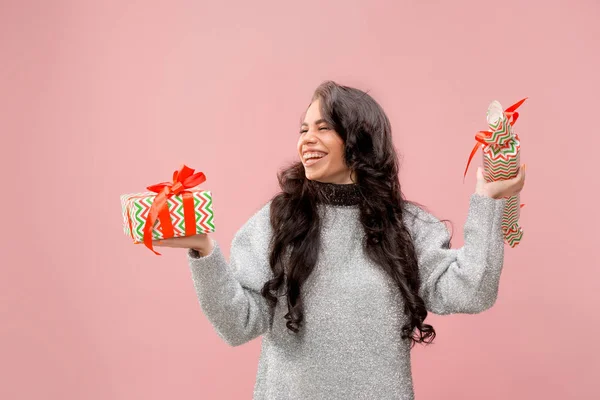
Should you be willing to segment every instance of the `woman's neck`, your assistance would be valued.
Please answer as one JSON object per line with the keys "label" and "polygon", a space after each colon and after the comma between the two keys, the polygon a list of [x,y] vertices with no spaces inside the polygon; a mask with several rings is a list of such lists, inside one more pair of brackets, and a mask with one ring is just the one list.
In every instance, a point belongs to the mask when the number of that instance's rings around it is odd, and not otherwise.
{"label": "woman's neck", "polygon": [[317,201],[322,204],[345,206],[351,206],[360,204],[361,197],[358,185],[354,183],[345,184],[333,183],[329,183],[311,180],[312,186],[316,189],[317,195]]}

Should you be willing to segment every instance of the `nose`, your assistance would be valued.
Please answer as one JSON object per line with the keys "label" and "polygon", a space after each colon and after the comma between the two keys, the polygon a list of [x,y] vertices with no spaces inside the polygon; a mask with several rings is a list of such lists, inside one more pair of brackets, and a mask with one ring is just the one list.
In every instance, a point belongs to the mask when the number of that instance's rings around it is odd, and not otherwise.
{"label": "nose", "polygon": [[302,139],[302,144],[309,143],[315,143],[316,141],[316,137],[315,133],[311,130],[309,129],[304,135]]}

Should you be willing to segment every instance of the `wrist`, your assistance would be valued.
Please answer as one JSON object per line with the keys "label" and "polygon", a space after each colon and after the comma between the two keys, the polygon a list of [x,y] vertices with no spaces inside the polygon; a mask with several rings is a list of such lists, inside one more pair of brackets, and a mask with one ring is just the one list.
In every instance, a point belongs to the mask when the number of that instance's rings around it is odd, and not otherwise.
{"label": "wrist", "polygon": [[481,196],[488,197],[488,198],[497,199],[498,197],[494,195],[493,195],[488,192],[484,190],[477,190],[475,193]]}
{"label": "wrist", "polygon": [[196,253],[200,255],[199,256],[203,257],[211,253],[213,249],[213,245],[212,240],[208,240],[206,244],[200,246],[196,246],[190,249],[191,250]]}

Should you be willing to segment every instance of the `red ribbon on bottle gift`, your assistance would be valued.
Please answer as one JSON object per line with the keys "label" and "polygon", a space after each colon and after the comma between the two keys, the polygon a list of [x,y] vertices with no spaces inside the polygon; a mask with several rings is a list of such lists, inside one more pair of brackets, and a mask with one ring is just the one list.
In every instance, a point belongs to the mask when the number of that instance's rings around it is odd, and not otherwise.
{"label": "red ribbon on bottle gift", "polygon": [[165,238],[169,238],[174,236],[174,231],[167,203],[169,198],[174,195],[182,195],[184,212],[185,232],[186,236],[196,235],[196,224],[193,193],[186,190],[194,187],[204,182],[206,178],[203,172],[194,173],[195,170],[190,168],[183,164],[179,170],[173,171],[173,182],[165,182],[153,185],[147,187],[148,190],[158,193],[153,202],[147,216],[144,228],[144,245],[157,255],[162,255],[153,249],[152,238],[152,230],[156,221],[160,220],[163,236]]}
{"label": "red ribbon on bottle gift", "polygon": [[[487,139],[489,139],[493,132],[489,131],[480,131],[476,134],[475,138],[477,142],[472,150],[467,163],[463,177],[463,183],[467,172],[472,159],[482,143],[485,146],[491,145],[490,144]],[[520,114],[516,110],[524,103],[527,98],[524,98],[506,109],[504,112],[512,127],[517,120]]]}

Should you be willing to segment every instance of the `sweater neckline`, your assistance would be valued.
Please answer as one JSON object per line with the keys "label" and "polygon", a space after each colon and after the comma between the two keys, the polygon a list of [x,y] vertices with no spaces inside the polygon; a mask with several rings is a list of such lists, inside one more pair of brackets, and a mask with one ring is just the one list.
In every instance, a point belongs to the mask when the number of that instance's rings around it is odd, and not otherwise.
{"label": "sweater neckline", "polygon": [[329,183],[317,181],[311,181],[311,184],[315,187],[317,195],[317,201],[319,204],[339,206],[356,206],[360,204],[361,200],[361,196],[359,187],[356,183],[346,184]]}

